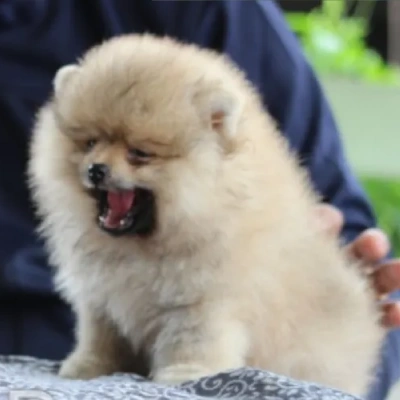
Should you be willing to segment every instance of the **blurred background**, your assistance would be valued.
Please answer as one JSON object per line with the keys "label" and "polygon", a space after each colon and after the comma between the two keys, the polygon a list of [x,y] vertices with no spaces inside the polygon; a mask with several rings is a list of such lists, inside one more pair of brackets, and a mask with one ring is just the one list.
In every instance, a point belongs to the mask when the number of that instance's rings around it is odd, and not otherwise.
{"label": "blurred background", "polygon": [[[400,0],[278,0],[291,27],[301,42],[310,62],[316,71],[331,104],[338,124],[343,135],[343,143],[348,157],[356,173],[360,179],[376,211],[379,225],[390,235],[395,255],[400,256]],[[400,384],[390,396],[390,400],[400,400]]]}
{"label": "blurred background", "polygon": [[362,182],[377,212],[380,226],[390,235],[396,255],[400,256],[400,7],[400,0],[277,0],[284,11],[290,25],[299,38],[311,63],[318,74],[329,99],[342,133],[345,149],[352,165]]}

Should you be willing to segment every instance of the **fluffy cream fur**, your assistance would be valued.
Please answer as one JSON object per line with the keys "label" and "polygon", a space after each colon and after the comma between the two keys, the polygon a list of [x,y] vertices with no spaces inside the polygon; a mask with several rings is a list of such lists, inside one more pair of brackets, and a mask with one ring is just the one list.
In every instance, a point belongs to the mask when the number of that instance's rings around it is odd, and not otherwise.
{"label": "fluffy cream fur", "polygon": [[[222,56],[165,38],[132,35],[113,39],[89,51],[77,65],[62,68],[54,80],[55,95],[39,113],[33,139],[29,175],[34,199],[43,222],[39,231],[46,239],[51,259],[57,270],[56,283],[63,296],[71,303],[78,315],[77,347],[63,363],[60,374],[70,378],[88,378],[131,368],[135,352],[142,351],[148,356],[151,377],[159,382],[176,383],[246,365],[339,388],[355,394],[362,394],[368,388],[384,334],[373,294],[357,265],[346,259],[337,240],[321,233],[315,218],[315,206],[318,201],[307,178],[264,108],[258,95],[240,71]],[[97,209],[94,200],[86,193],[84,171],[91,162],[104,162],[111,166],[121,185],[127,188],[140,185],[153,189],[157,200],[157,231],[150,237],[112,237],[100,230],[96,222]],[[150,163],[137,168],[125,161],[128,146],[138,147],[155,154]],[[82,142],[97,137],[98,144],[92,152],[83,152]]]}

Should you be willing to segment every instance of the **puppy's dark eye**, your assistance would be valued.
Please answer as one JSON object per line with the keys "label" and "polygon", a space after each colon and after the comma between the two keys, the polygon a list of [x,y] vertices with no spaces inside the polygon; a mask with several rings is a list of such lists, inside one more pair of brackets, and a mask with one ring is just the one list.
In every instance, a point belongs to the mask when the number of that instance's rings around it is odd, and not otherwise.
{"label": "puppy's dark eye", "polygon": [[147,153],[146,152],[139,149],[134,148],[129,150],[128,157],[129,162],[133,164],[142,164],[147,162],[151,158],[151,154]]}
{"label": "puppy's dark eye", "polygon": [[143,158],[147,158],[151,156],[147,153],[139,149],[131,149],[130,151],[130,155],[134,157]]}
{"label": "puppy's dark eye", "polygon": [[88,151],[92,150],[97,143],[97,140],[93,139],[89,139],[91,140],[86,141],[85,146],[86,151]]}

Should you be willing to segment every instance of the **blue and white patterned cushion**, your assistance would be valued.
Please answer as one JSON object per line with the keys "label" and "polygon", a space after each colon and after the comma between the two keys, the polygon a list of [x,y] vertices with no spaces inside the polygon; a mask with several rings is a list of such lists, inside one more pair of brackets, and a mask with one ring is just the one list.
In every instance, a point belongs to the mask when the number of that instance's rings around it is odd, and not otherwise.
{"label": "blue and white patterned cushion", "polygon": [[86,381],[72,381],[59,378],[56,374],[58,363],[26,357],[0,356],[0,400],[132,400],[182,400],[187,399],[194,400],[209,399],[252,400],[358,400],[354,397],[319,385],[293,380],[268,372],[247,368],[231,371],[174,387],[169,387],[156,384],[136,375],[118,374]]}

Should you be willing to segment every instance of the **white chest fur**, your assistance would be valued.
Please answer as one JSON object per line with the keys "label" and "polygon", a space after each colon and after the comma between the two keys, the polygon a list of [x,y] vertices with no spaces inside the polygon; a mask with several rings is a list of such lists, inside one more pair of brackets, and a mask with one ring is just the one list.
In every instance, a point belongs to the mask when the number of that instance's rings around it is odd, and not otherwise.
{"label": "white chest fur", "polygon": [[205,272],[201,268],[201,263],[195,257],[177,261],[167,258],[160,260],[140,257],[136,254],[116,254],[106,249],[91,254],[75,256],[59,269],[56,280],[58,286],[62,292],[73,305],[83,301],[88,306],[106,313],[117,325],[124,335],[129,336],[135,346],[139,346],[141,342],[148,333],[150,326],[154,327],[159,317],[169,310],[195,303],[201,298],[205,287],[209,288],[213,280],[209,272]]}

